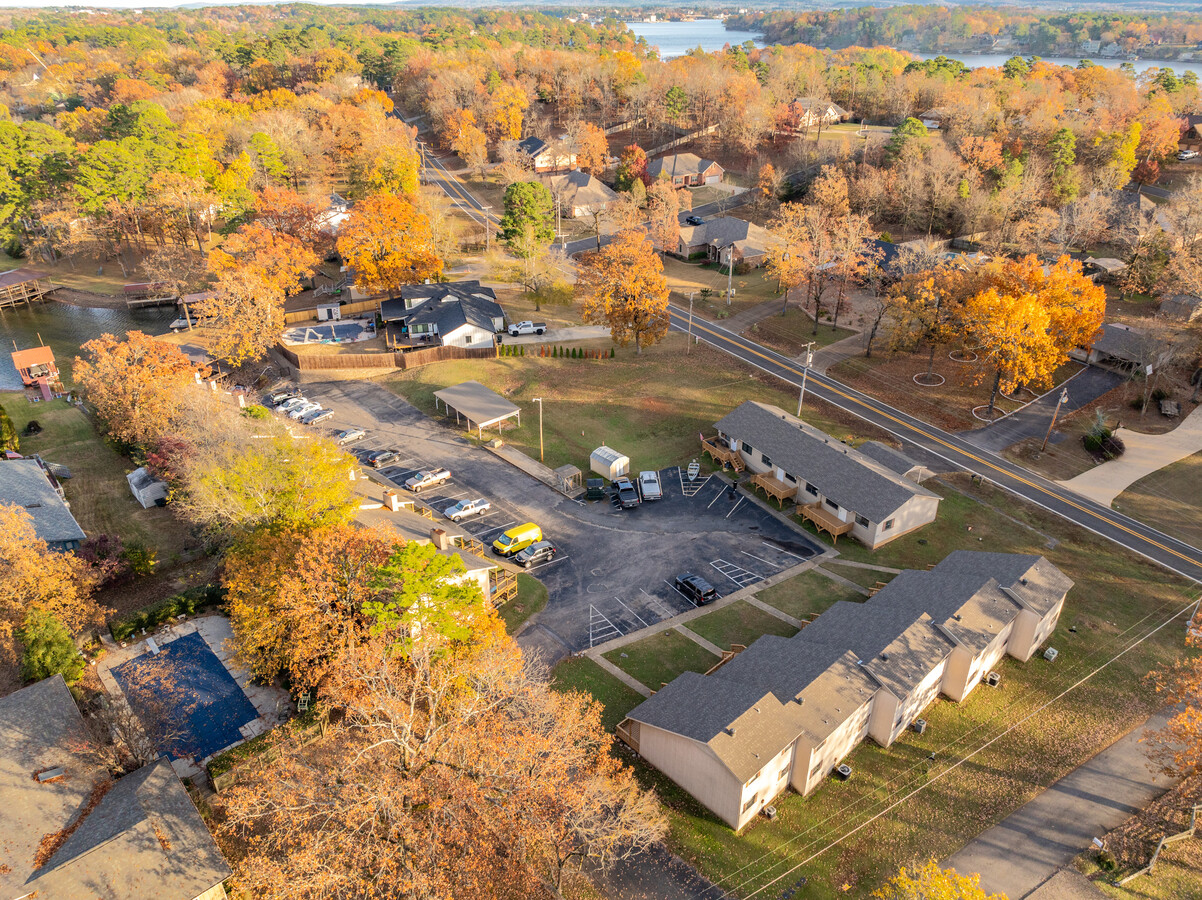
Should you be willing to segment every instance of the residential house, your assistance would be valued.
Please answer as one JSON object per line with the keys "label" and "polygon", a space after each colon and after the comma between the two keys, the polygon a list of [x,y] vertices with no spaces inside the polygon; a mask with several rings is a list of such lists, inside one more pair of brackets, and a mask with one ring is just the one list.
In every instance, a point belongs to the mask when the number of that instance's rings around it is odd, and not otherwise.
{"label": "residential house", "polygon": [[550,143],[540,138],[531,136],[515,143],[520,153],[527,157],[536,173],[565,171],[574,168],[577,162],[577,157],[574,151],[564,146],[562,139]]}
{"label": "residential house", "polygon": [[918,482],[930,473],[895,450],[885,454],[880,446],[855,449],[774,406],[747,400],[714,425],[723,447],[738,455],[747,468],[771,482],[774,495],[796,500],[803,516],[835,537],[848,533],[872,550],[935,520],[941,498]]}
{"label": "residential house", "polygon": [[766,635],[707,675],[685,673],[632,710],[618,728],[619,737],[737,831],[787,788],[806,796],[866,737],[888,748],[939,694],[959,703],[1008,655],[1025,663],[1054,630],[1072,581],[1042,556],[956,551],[930,571],[905,571],[865,603],[838,602],[792,638]]}
{"label": "residential house", "polygon": [[438,284],[408,285],[401,288],[401,298],[381,300],[380,315],[386,326],[396,325],[403,340],[413,341],[418,340],[449,346],[469,348],[492,347],[495,342],[495,335],[504,329],[504,312],[497,302],[495,292],[477,281]]}
{"label": "residential house", "polygon": [[1184,117],[1184,126],[1178,146],[1180,150],[1202,151],[1202,115],[1191,114]]}
{"label": "residential house", "polygon": [[1178,321],[1191,323],[1202,319],[1202,297],[1194,295],[1173,295],[1163,299],[1158,310],[1159,316]]}
{"label": "residential house", "polygon": [[693,153],[681,153],[664,156],[651,161],[648,165],[647,172],[652,180],[656,180],[662,175],[670,179],[675,187],[688,187],[722,183],[725,169],[714,161],[702,159]]}
{"label": "residential house", "polygon": [[788,105],[788,110],[786,119],[788,128],[797,133],[803,132],[815,127],[832,125],[850,118],[849,112],[831,101],[818,99],[813,97],[803,97],[792,100]]}
{"label": "residential house", "polygon": [[[733,217],[717,217],[697,226],[682,226],[679,230],[677,253],[686,259],[703,253],[708,259],[725,263],[733,256],[734,262],[756,267],[766,263],[769,250],[779,241],[765,229],[745,220]],[[734,249],[728,254],[729,247]]]}
{"label": "residential house", "polygon": [[1139,370],[1149,376],[1160,363],[1161,354],[1152,338],[1145,332],[1120,323],[1106,323],[1096,333],[1090,343],[1070,350],[1068,355],[1075,360],[1103,368],[1110,368],[1128,372]]}
{"label": "residential house", "polygon": [[0,461],[0,504],[14,505],[23,509],[31,517],[37,537],[47,543],[51,549],[62,552],[78,550],[86,536],[70,511],[62,489],[57,480],[36,458]]}
{"label": "residential house", "polygon": [[920,114],[918,117],[922,124],[928,129],[937,130],[942,128],[948,112],[942,108],[932,108]]}
{"label": "residential house", "polygon": [[4,849],[0,871],[0,897],[58,900],[92,897],[108,900],[224,900],[223,881],[233,874],[166,756],[114,781],[87,751],[89,740],[80,713],[62,677],[57,675],[0,698],[0,828]]}
{"label": "residential house", "polygon": [[1079,52],[1086,56],[1093,56],[1099,54],[1103,43],[1099,40],[1087,39],[1080,42],[1079,47]]}
{"label": "residential house", "polygon": [[608,210],[619,199],[618,194],[594,176],[580,171],[575,171],[565,174],[544,176],[542,180],[558,203],[563,215],[574,218],[588,216]]}

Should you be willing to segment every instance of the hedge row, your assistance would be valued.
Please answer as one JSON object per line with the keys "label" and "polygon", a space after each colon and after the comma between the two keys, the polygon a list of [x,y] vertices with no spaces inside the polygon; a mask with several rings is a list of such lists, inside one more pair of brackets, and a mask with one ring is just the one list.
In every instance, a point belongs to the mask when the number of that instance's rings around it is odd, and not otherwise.
{"label": "hedge row", "polygon": [[194,614],[199,610],[219,604],[224,598],[226,589],[212,584],[187,589],[183,592],[144,609],[128,617],[111,621],[110,628],[113,638],[119,642],[125,642],[145,628],[149,629],[177,616]]}

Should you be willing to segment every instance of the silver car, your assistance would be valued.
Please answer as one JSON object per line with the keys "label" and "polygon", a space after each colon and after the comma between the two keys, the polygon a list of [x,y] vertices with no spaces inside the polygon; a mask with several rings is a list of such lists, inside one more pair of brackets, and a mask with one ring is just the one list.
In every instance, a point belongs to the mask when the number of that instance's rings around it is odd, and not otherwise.
{"label": "silver car", "polygon": [[321,409],[320,404],[308,402],[306,404],[295,408],[288,413],[289,417],[298,420],[309,413]]}

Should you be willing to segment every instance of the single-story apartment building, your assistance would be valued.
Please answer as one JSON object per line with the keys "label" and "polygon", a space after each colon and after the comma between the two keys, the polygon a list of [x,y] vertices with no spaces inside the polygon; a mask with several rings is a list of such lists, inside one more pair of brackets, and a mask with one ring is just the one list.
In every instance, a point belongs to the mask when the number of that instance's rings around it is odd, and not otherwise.
{"label": "single-story apartment building", "polygon": [[7,898],[39,897],[48,900],[94,897],[110,900],[225,900],[224,882],[232,873],[167,756],[114,780],[89,752],[90,745],[82,717],[62,677],[57,674],[0,699],[0,831],[4,836],[3,864],[0,868],[0,896]]}
{"label": "single-story apartment building", "polygon": [[769,249],[778,243],[778,239],[774,237],[765,229],[755,224],[736,217],[724,216],[708,220],[697,226],[680,226],[677,252],[681,257],[688,258],[703,252],[710,260],[726,263],[729,258],[727,250],[733,247],[732,255],[736,265],[740,263],[756,267],[766,264]]}
{"label": "single-story apartment building", "polygon": [[663,176],[669,178],[676,187],[687,187],[722,183],[725,169],[714,161],[702,159],[693,153],[670,154],[653,160],[648,164],[647,171],[651,179],[655,180]]}
{"label": "single-story apartment building", "polygon": [[617,193],[591,174],[577,171],[564,174],[543,176],[542,180],[558,203],[563,215],[574,218],[588,216],[606,211],[619,199]]}
{"label": "single-story apartment building", "polygon": [[557,140],[550,143],[540,138],[531,136],[515,143],[518,151],[528,158],[536,173],[555,172],[571,169],[576,166],[577,156],[571,149],[565,146],[563,140]]}
{"label": "single-story apartment building", "polygon": [[63,491],[57,480],[37,459],[24,458],[12,460],[0,460],[0,505],[14,505],[23,509],[31,517],[37,537],[46,542],[50,549],[61,552],[76,551],[87,537],[71,513]]}
{"label": "single-story apartment building", "polygon": [[888,748],[938,695],[959,703],[989,674],[1005,654],[1025,663],[1053,632],[1073,581],[1042,556],[956,550],[930,571],[905,571],[864,603],[838,602],[792,638],[764,636],[707,675],[686,672],[631,711],[617,729],[618,737],[737,831],[787,788],[806,796],[866,737]]}
{"label": "single-story apartment building", "polygon": [[935,520],[941,498],[918,482],[931,474],[897,451],[878,445],[857,450],[777,407],[748,400],[715,424],[719,439],[733,453],[737,453],[749,470],[771,480],[775,494],[796,500],[801,514],[834,537],[850,534],[872,550]]}
{"label": "single-story apartment building", "polygon": [[407,285],[402,288],[400,298],[381,300],[380,314],[385,326],[396,325],[403,337],[410,340],[424,340],[446,346],[480,348],[494,346],[496,334],[504,330],[504,311],[496,301],[495,292],[477,280],[442,284]]}

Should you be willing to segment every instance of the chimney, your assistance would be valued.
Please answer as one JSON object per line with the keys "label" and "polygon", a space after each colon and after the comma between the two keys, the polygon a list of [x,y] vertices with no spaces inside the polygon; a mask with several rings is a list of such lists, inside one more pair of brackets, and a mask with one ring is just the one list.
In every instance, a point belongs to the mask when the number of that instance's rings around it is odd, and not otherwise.
{"label": "chimney", "polygon": [[447,551],[453,548],[453,544],[451,538],[445,529],[436,527],[431,529],[431,542],[439,551]]}
{"label": "chimney", "polygon": [[393,512],[399,512],[402,508],[402,500],[400,492],[396,490],[389,489],[384,492],[384,504],[386,508]]}

